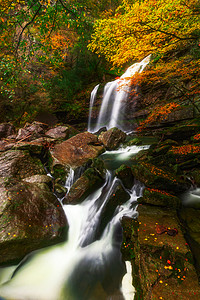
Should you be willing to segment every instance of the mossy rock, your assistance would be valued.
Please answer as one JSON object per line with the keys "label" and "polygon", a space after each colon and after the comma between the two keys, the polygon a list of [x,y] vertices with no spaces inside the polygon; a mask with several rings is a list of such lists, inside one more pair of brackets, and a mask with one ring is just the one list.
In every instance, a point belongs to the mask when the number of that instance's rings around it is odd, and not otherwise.
{"label": "mossy rock", "polygon": [[147,204],[164,207],[169,207],[173,209],[176,209],[180,207],[181,203],[180,199],[177,197],[168,193],[165,191],[147,188],[145,188],[144,192],[142,197],[138,199],[138,203],[143,204]]}
{"label": "mossy rock", "polygon": [[115,171],[115,175],[121,180],[125,188],[130,189],[133,187],[134,179],[134,177],[131,170],[131,167],[127,166],[123,164],[124,165],[122,165]]}
{"label": "mossy rock", "polygon": [[196,170],[192,170],[189,174],[193,179],[194,181],[194,185],[195,183],[197,187],[200,187],[200,170],[198,169],[194,169]]}
{"label": "mossy rock", "polygon": [[[135,299],[159,299],[160,295],[165,295],[165,298],[170,300],[174,299],[174,294],[178,294],[181,299],[187,299],[186,293],[193,290],[196,294],[200,292],[200,288],[198,282],[198,278],[194,267],[192,254],[184,238],[178,218],[175,210],[147,205],[139,205],[138,210],[139,216],[136,222],[130,221],[123,224],[124,234],[122,254],[125,250],[125,258],[131,260],[133,268],[133,280],[136,290],[141,294]],[[174,228],[177,230],[177,234],[174,236],[167,234],[167,230],[164,234],[157,234],[157,227],[159,226],[167,227],[165,229]]]}
{"label": "mossy rock", "polygon": [[185,191],[190,187],[190,183],[177,176],[176,176],[164,169],[156,167],[156,166],[150,163],[142,162],[141,163],[134,166],[132,166],[132,172],[135,177],[140,181],[145,184],[145,186],[161,190],[165,190],[173,193],[179,193]]}
{"label": "mossy rock", "polygon": [[62,241],[66,238],[67,221],[63,210],[60,204],[45,182],[16,182],[12,185],[7,185],[5,180],[1,179],[0,186],[0,229],[1,233],[0,240],[0,264],[17,263],[27,254],[34,250],[39,249]]}
{"label": "mossy rock", "polygon": [[105,132],[103,132],[99,135],[98,139],[101,143],[102,142],[106,149],[111,150],[116,149],[120,144],[124,142],[126,138],[126,134],[122,131],[116,127],[114,127]]}
{"label": "mossy rock", "polygon": [[192,136],[200,131],[200,126],[196,124],[188,124],[184,125],[180,125],[175,127],[169,128],[168,129],[163,131],[164,137],[164,139],[171,139],[177,141],[181,141],[186,140],[191,138],[191,136]]}

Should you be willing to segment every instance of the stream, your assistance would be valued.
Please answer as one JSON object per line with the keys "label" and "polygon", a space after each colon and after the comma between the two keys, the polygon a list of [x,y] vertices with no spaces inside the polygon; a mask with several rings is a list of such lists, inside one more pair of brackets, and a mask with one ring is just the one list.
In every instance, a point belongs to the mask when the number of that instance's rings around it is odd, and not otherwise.
{"label": "stream", "polygon": [[[96,240],[96,235],[103,210],[110,196],[115,192],[117,185],[121,184],[120,180],[113,176],[114,166],[117,167],[128,160],[139,151],[146,147],[140,147],[132,146],[127,149],[123,148],[116,151],[107,151],[101,157],[104,161],[108,169],[106,176],[105,183],[97,190],[85,199],[83,203],[76,205],[62,205],[69,223],[69,231],[66,237],[66,242],[37,251],[33,252],[28,256],[17,266],[5,270],[5,274],[0,291],[1,299],[30,300],[73,300],[132,299],[134,298],[134,290],[130,282],[130,264],[122,261],[120,249],[122,240],[122,230],[120,224],[120,219],[124,216],[137,217],[137,198],[142,195],[143,187],[140,183],[133,183],[132,189],[127,191],[130,196],[129,200],[122,205],[117,207],[112,218],[105,228],[100,238]],[[73,171],[66,180],[69,184]]]}
{"label": "stream", "polygon": [[[114,177],[114,170],[124,163],[129,164],[129,160],[141,150],[146,148],[146,146],[141,147],[131,146],[132,147],[120,148],[114,151],[107,151],[99,157],[103,159],[107,170],[106,177],[104,184],[94,192],[87,197],[81,204],[73,205],[62,205],[62,199],[58,199],[63,207],[67,219],[69,224],[69,229],[65,242],[33,252],[30,254],[17,266],[2,269],[0,275],[0,299],[13,300],[134,300],[134,287],[132,286],[131,267],[130,262],[123,262],[120,250],[122,241],[122,229],[120,221],[124,216],[135,218],[137,217],[137,199],[142,195],[143,187],[139,182],[133,182],[132,188],[126,191],[129,195],[129,200],[122,205],[117,206],[111,218],[99,233],[99,228],[102,216],[109,198],[115,191],[118,185],[123,185],[118,178]],[[117,90],[118,80],[117,80],[106,85],[97,123],[95,124],[91,122],[91,117],[98,86],[96,86],[91,95],[90,106],[90,112],[88,124],[88,131],[95,132],[103,127],[109,128],[116,126],[127,132],[121,124],[120,115],[123,111],[122,107],[126,98],[127,90]],[[149,56],[140,63],[135,64],[129,68],[121,78],[126,80],[127,86],[129,92],[129,81],[131,76],[136,72],[141,72],[149,62]],[[76,173],[76,178],[73,170],[71,169],[65,185],[68,191],[75,180],[81,175]],[[108,109],[108,104],[110,100],[112,103],[110,112]]]}

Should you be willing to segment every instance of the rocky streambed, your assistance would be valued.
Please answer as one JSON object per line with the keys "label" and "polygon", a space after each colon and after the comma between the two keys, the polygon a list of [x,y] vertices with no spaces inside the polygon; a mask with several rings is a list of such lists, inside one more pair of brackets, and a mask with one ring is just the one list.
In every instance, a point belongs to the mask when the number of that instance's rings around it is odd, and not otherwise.
{"label": "rocky streambed", "polygon": [[[135,299],[200,299],[200,287],[198,281],[200,266],[199,256],[200,246],[200,232],[199,217],[200,201],[197,200],[185,205],[182,199],[184,194],[200,185],[200,127],[196,121],[191,124],[185,124],[159,131],[147,133],[152,135],[148,140],[151,145],[149,149],[141,151],[126,164],[113,171],[123,184],[124,189],[118,187],[108,202],[107,211],[103,216],[101,224],[102,229],[112,215],[116,207],[127,200],[128,196],[125,189],[130,189],[135,179],[139,180],[145,187],[142,197],[138,199],[138,209],[139,215],[137,219],[127,218],[122,218],[123,240],[121,250],[124,260],[130,260],[133,268],[133,283],[137,291]],[[147,144],[147,136],[128,137],[119,130],[115,128],[102,133],[99,137],[88,132],[80,133],[69,126],[56,126],[50,129],[44,123],[34,122],[16,131],[11,124],[1,124],[0,159],[0,200],[1,204],[0,223],[0,262],[1,266],[8,265],[19,262],[27,254],[34,250],[53,244],[64,241],[67,235],[68,225],[60,199],[65,203],[75,204],[84,200],[87,195],[103,184],[106,175],[104,163],[98,156],[107,149],[116,149],[122,142],[126,145],[141,144]],[[72,169],[74,173],[74,182],[68,194],[65,179]]]}

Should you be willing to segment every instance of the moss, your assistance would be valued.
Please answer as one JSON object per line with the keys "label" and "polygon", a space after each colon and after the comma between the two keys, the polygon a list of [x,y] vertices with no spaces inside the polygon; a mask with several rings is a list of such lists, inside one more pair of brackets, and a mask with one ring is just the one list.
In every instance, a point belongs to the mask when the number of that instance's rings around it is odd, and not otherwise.
{"label": "moss", "polygon": [[123,164],[124,165],[122,165],[115,171],[115,175],[121,180],[125,188],[131,189],[133,185],[134,181],[134,178],[130,167]]}
{"label": "moss", "polygon": [[179,198],[175,196],[165,192],[165,191],[147,188],[146,188],[143,194],[143,197],[142,197],[138,199],[138,203],[156,205],[156,206],[169,207],[173,209],[176,209],[180,207],[181,203]]}
{"label": "moss", "polygon": [[67,168],[60,164],[57,164],[53,166],[52,174],[53,176],[59,183],[64,185],[66,180],[66,177],[68,173]]}

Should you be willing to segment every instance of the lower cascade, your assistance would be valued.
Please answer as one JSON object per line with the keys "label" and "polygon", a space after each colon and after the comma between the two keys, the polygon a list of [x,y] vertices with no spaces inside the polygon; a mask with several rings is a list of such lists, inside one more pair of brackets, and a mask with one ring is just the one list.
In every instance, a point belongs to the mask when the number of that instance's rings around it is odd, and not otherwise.
{"label": "lower cascade", "polygon": [[[120,220],[125,217],[137,218],[137,199],[142,195],[143,187],[139,182],[133,182],[132,189],[126,189],[123,187],[129,195],[129,199],[123,204],[116,207],[111,219],[102,227],[101,222],[109,197],[113,194],[118,186],[122,185],[121,181],[113,175],[115,169],[141,150],[141,147],[133,146],[112,151],[108,151],[101,155],[101,159],[112,161],[112,168],[108,164],[105,182],[95,191],[86,198],[81,204],[71,205],[64,205],[59,198],[69,224],[69,229],[65,242],[33,252],[26,257],[19,265],[2,269],[0,273],[0,299],[11,300],[84,300],[120,299],[129,300],[134,299],[134,288],[131,283],[132,279],[131,274],[131,263],[122,261],[120,249],[122,241],[122,231]],[[96,132],[103,126],[110,128],[118,125],[119,112],[122,111],[122,104],[123,96],[121,92],[116,97],[118,102],[113,103],[112,111],[109,116],[105,116],[106,107],[108,103],[108,99],[113,92],[113,88],[118,82],[114,82],[105,87],[105,94],[100,111],[97,123],[92,125],[91,120],[92,108],[98,87],[96,87],[91,96],[91,104],[88,131]],[[131,72],[142,71],[150,59],[148,56],[142,63],[133,65],[124,75],[124,77],[131,77]],[[69,176],[66,180],[65,186],[68,192],[76,177],[73,170],[70,170]]]}
{"label": "lower cascade", "polygon": [[[120,219],[125,216],[132,217],[137,217],[137,198],[141,196],[143,188],[140,183],[135,182],[131,190],[127,190],[130,196],[129,200],[124,204],[117,207],[112,218],[103,231],[99,239],[96,238],[100,223],[102,213],[110,195],[113,194],[117,186],[121,184],[120,180],[113,176],[111,171],[107,171],[105,183],[100,188],[85,199],[83,203],[75,205],[63,205],[64,210],[69,224],[69,230],[66,242],[37,251],[33,252],[17,266],[13,268],[5,270],[5,275],[2,279],[2,285],[0,289],[0,294],[3,299],[29,300],[51,300],[78,299],[82,300],[87,299],[111,299],[117,293],[117,299],[133,299],[133,286],[127,288],[131,291],[131,298],[125,287],[130,281],[130,266],[127,262],[128,270],[126,275],[126,267],[121,258],[120,248],[122,240],[122,233],[120,223]],[[121,159],[134,154],[142,148],[134,146],[132,151],[127,152],[126,148],[118,150],[119,161]],[[118,151],[110,151],[110,155],[114,152],[115,156]],[[108,156],[109,152],[105,152],[102,156]],[[71,172],[69,176],[74,176]]]}

